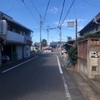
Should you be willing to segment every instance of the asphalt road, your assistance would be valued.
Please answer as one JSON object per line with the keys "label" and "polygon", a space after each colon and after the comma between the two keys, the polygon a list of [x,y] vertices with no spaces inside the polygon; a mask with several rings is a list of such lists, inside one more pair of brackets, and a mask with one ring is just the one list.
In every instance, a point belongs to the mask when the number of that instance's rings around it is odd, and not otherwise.
{"label": "asphalt road", "polygon": [[[46,53],[42,54],[37,56],[35,56],[27,60],[16,64],[17,65],[11,64],[10,63],[10,67],[7,68],[7,66],[1,70],[0,79],[0,100],[85,100],[85,99],[79,88],[74,82],[71,78],[73,78],[67,72],[67,74],[62,73],[64,72],[66,73],[64,68],[61,68],[58,56],[54,53],[44,54]],[[65,74],[66,75],[68,76],[66,78]]]}

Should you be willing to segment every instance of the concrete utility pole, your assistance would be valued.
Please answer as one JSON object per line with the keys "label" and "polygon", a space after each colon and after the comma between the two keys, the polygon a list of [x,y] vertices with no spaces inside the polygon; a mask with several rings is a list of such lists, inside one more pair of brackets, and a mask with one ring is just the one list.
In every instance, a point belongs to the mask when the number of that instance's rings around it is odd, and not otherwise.
{"label": "concrete utility pole", "polygon": [[50,26],[47,26],[47,36],[48,46],[49,44],[49,34]]}
{"label": "concrete utility pole", "polygon": [[60,48],[61,50],[62,38],[62,28],[60,24],[59,28],[60,32],[59,34],[60,38]]}
{"label": "concrete utility pole", "polygon": [[40,14],[40,50],[42,50],[41,38],[41,34],[42,26],[42,16]]}
{"label": "concrete utility pole", "polygon": [[48,45],[49,43],[49,30],[53,30],[58,28],[59,27],[50,28],[50,26],[47,26],[47,35]]}

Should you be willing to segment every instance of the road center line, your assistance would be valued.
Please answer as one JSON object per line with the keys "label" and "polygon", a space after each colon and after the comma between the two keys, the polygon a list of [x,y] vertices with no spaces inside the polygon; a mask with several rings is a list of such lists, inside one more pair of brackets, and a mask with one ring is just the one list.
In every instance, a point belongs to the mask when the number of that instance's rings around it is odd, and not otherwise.
{"label": "road center line", "polygon": [[14,66],[10,68],[3,71],[1,72],[4,73],[5,73],[19,66],[32,60],[38,57],[39,56],[36,56],[26,61]]}
{"label": "road center line", "polygon": [[62,77],[63,83],[65,90],[67,100],[72,100],[71,97],[68,87],[66,83],[65,77],[64,77],[63,73],[59,59],[60,58],[56,55],[57,56],[57,60],[60,73]]}

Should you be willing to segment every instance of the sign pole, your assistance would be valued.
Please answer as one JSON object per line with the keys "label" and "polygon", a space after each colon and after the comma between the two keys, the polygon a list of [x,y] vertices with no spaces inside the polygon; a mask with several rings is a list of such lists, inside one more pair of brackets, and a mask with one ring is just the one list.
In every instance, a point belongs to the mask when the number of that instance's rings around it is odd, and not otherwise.
{"label": "sign pole", "polygon": [[76,44],[77,42],[77,18],[75,21],[76,24],[75,24],[76,36]]}

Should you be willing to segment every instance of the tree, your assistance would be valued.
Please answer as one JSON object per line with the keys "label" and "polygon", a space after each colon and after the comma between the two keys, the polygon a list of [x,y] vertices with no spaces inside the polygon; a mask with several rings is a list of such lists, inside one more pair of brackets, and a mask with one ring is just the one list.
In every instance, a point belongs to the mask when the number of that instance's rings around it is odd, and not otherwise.
{"label": "tree", "polygon": [[41,42],[42,47],[43,46],[47,46],[47,40],[45,39],[44,38]]}
{"label": "tree", "polygon": [[67,39],[68,41],[73,39],[71,38],[73,37],[68,36]]}

